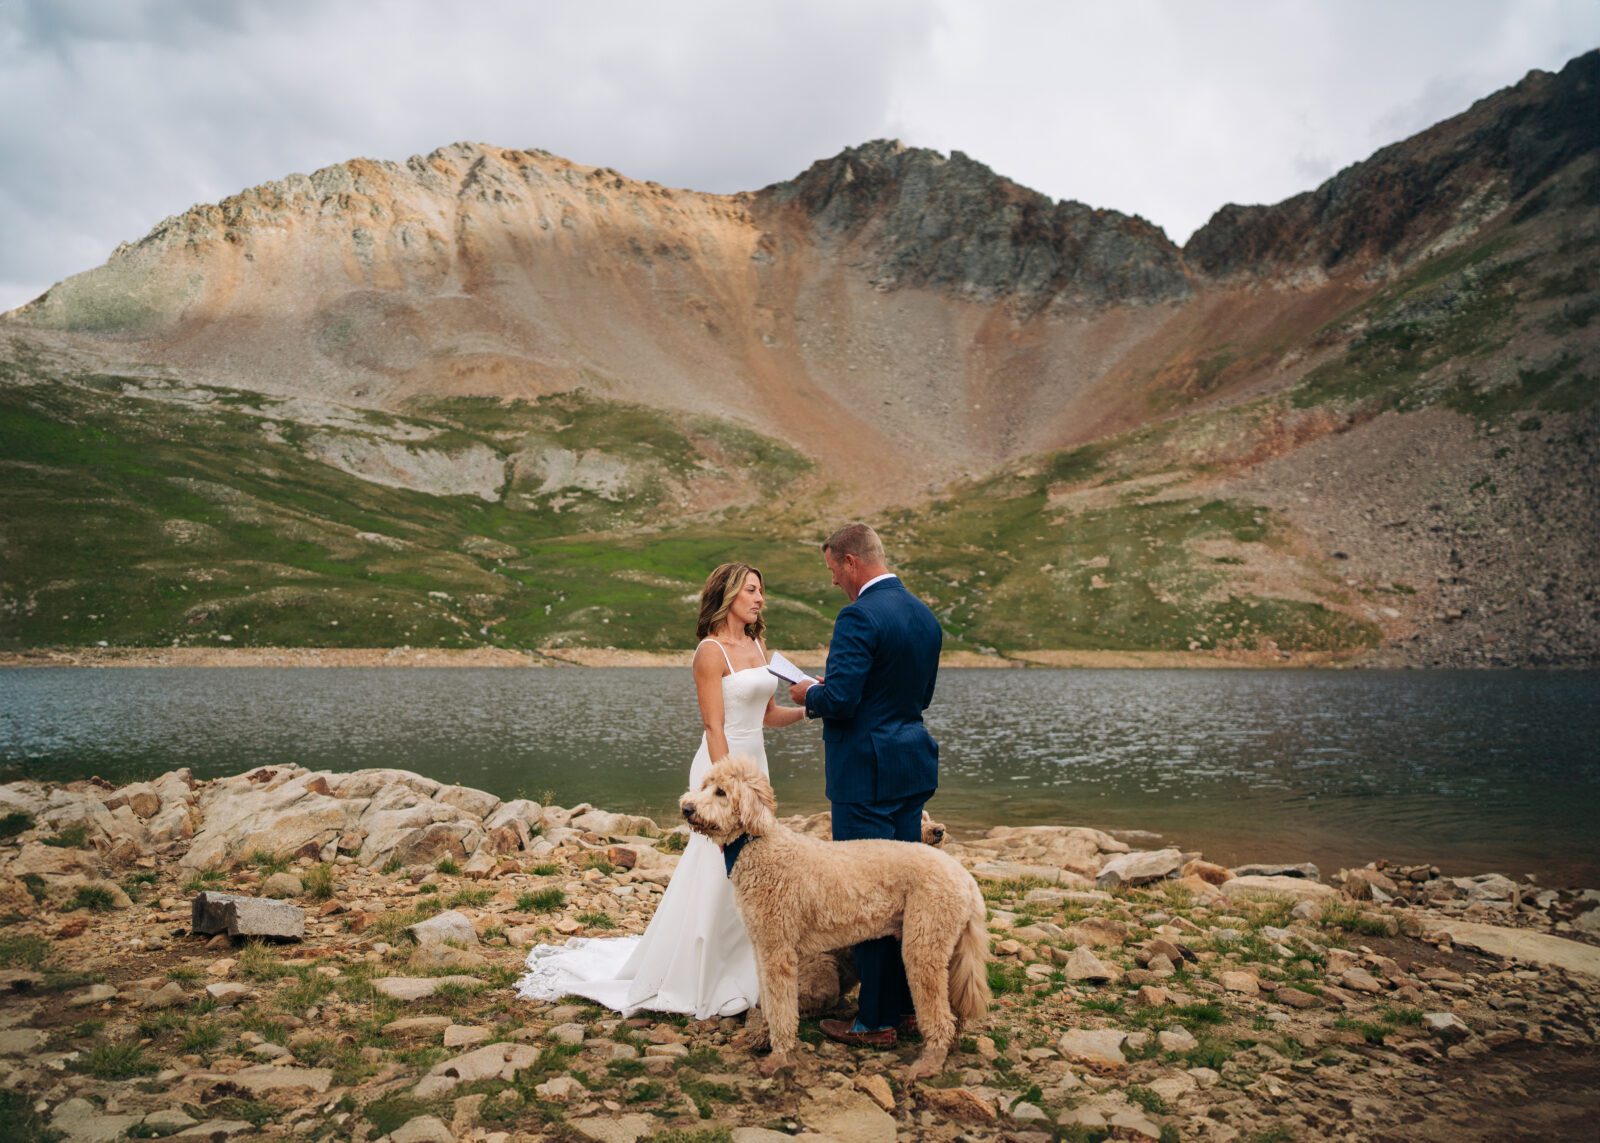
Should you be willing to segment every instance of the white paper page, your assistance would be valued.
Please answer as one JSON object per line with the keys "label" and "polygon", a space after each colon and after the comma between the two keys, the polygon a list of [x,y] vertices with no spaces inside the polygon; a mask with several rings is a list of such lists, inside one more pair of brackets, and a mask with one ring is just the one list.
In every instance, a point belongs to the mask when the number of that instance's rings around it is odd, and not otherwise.
{"label": "white paper page", "polygon": [[781,680],[791,684],[798,682],[815,680],[785,657],[781,652],[773,652],[772,657],[767,669]]}

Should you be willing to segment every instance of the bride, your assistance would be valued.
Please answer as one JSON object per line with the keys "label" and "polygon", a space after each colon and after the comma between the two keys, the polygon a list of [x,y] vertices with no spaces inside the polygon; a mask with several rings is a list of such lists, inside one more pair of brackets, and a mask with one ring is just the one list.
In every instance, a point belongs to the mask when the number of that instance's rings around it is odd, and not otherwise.
{"label": "bride", "polygon": [[[571,940],[566,946],[540,945],[531,951],[517,991],[525,999],[548,1000],[570,995],[588,998],[627,1015],[640,1009],[687,1014],[697,1019],[736,1015],[757,1004],[759,987],[754,954],[735,904],[720,848],[700,834],[692,834],[644,935],[637,937]],[[754,759],[767,771],[762,728],[787,726],[804,718],[803,707],[779,707],[774,700],[777,678],[766,670],[763,578],[758,569],[743,563],[723,563],[711,573],[701,593],[693,673],[704,733],[689,772],[689,787],[696,788],[712,764],[734,754]]]}

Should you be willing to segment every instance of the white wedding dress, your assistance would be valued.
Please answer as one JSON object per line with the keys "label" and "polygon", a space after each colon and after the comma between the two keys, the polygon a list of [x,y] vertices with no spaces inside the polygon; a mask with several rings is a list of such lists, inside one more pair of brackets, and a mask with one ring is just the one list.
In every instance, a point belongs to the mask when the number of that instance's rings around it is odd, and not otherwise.
{"label": "white wedding dress", "polygon": [[[643,936],[599,939],[575,938],[564,946],[538,945],[530,953],[516,991],[522,999],[552,1000],[567,996],[585,997],[627,1015],[641,1009],[690,1015],[696,1019],[736,1015],[757,1004],[758,978],[753,950],[735,903],[720,847],[697,833],[691,836]],[[731,755],[754,759],[766,774],[762,721],[778,680],[763,666],[734,671],[729,660],[729,674],[723,677],[724,729]],[[690,768],[688,788],[697,788],[712,764],[704,734]]]}

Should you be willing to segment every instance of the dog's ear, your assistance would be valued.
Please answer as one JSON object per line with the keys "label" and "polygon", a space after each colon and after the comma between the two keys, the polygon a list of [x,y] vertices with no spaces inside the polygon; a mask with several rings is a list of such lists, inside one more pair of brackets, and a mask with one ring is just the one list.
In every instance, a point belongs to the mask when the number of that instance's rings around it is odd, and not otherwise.
{"label": "dog's ear", "polygon": [[740,759],[741,765],[729,787],[733,808],[743,831],[754,838],[770,831],[776,823],[775,810],[775,798],[770,783],[754,764]]}

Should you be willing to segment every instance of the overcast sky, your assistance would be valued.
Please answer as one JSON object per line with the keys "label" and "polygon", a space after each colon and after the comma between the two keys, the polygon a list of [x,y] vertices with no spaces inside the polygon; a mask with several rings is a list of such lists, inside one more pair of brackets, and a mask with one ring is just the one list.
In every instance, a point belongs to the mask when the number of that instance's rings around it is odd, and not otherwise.
{"label": "overcast sky", "polygon": [[550,151],[647,180],[724,193],[778,182],[846,146],[881,137],[968,155],[1045,194],[1146,216],[1180,243],[1223,202],[1276,202],[1538,68],[1552,70],[1600,43],[1600,4],[1593,0],[784,0],[580,0],[570,3],[395,0],[0,0],[0,311],[25,302],[62,277],[101,264],[119,241],[139,238],[164,217],[270,179],[360,156],[400,160],[461,139]]}

